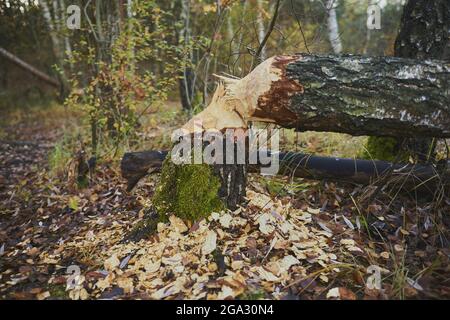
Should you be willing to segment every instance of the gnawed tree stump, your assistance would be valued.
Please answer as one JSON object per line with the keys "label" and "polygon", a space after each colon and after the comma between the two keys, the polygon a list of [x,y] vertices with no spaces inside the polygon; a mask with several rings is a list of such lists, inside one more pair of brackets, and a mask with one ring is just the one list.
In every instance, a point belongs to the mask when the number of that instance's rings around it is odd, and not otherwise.
{"label": "gnawed tree stump", "polygon": [[[234,210],[244,199],[247,174],[247,161],[241,162],[231,161],[233,162],[219,161],[212,163],[200,163],[203,159],[195,160],[195,151],[187,157],[193,161],[188,164],[182,163],[173,163],[173,154],[169,153],[162,166],[161,181],[156,190],[153,200],[154,207],[162,215],[174,214],[187,220],[194,221],[201,217],[204,217],[215,211],[219,211],[227,208]],[[234,136],[224,136],[221,146],[221,152],[217,152],[217,156],[226,154],[230,158],[230,151],[235,160],[240,150]],[[201,145],[199,150],[203,153],[211,144],[205,141]],[[227,150],[227,142],[234,148]]]}
{"label": "gnawed tree stump", "polygon": [[[186,135],[213,130],[221,133],[228,129],[247,130],[252,120],[276,124],[286,128],[294,128],[299,131],[330,131],[346,133],[354,135],[376,135],[406,137],[422,136],[446,138],[450,137],[450,111],[448,86],[450,66],[434,61],[423,61],[386,57],[367,57],[347,55],[339,56],[325,56],[299,54],[291,56],[277,56],[266,60],[241,80],[223,78],[217,89],[209,106],[182,127]],[[245,190],[245,179],[237,178],[238,183],[229,183],[233,176],[240,177],[246,173],[244,167],[228,167],[219,163],[206,170],[206,176],[217,177],[217,173],[227,173],[220,178],[221,185],[217,190],[226,190],[225,195],[218,196],[225,206],[234,207],[242,197],[237,197],[238,201],[229,201],[230,195],[237,194],[242,195]],[[178,171],[173,174],[163,175],[161,183],[164,186],[176,186],[183,180],[182,185],[193,187],[192,194],[199,199],[203,199],[199,192],[211,192],[210,188],[196,189],[196,174],[185,174],[184,170]],[[171,199],[170,192],[165,195],[160,193],[173,190],[169,188],[158,188],[155,198]],[[181,205],[174,204],[166,207],[161,206],[163,215],[173,213],[172,205],[183,210]],[[238,175],[236,170],[242,170]],[[186,166],[200,166],[190,164]]]}

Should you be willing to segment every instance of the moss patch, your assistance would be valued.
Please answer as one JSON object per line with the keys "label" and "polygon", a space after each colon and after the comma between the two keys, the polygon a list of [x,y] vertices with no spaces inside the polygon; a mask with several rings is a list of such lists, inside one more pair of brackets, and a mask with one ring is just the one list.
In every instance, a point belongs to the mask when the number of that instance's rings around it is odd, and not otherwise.
{"label": "moss patch", "polygon": [[218,196],[218,192],[221,184],[219,178],[215,176],[210,166],[203,164],[175,165],[168,157],[164,162],[162,167],[161,180],[153,198],[153,205],[162,218],[167,219],[168,214],[174,214],[184,220],[195,221],[207,216],[212,212],[224,209],[224,204]]}
{"label": "moss patch", "polygon": [[261,290],[248,291],[239,296],[238,299],[243,300],[260,300],[264,299],[265,295],[264,291],[260,289]]}
{"label": "moss patch", "polygon": [[65,290],[65,286],[63,285],[49,284],[47,288],[50,294],[51,299],[64,300],[70,299],[68,292]]}
{"label": "moss patch", "polygon": [[398,153],[400,152],[403,153],[399,155],[399,161],[408,161],[408,154],[405,152],[400,150],[400,144],[398,140],[394,138],[388,137],[377,137],[373,136],[368,139],[366,147],[367,150],[364,151],[363,156],[366,159],[370,159],[390,161],[394,161],[397,157]]}

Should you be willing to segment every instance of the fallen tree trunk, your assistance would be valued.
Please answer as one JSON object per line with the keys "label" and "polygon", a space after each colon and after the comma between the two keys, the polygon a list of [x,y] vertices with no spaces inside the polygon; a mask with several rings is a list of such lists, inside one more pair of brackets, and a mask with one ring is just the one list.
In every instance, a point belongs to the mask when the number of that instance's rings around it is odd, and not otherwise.
{"label": "fallen tree trunk", "polygon": [[4,57],[19,67],[28,72],[32,74],[42,80],[46,83],[56,88],[60,88],[60,84],[58,80],[54,79],[43,72],[37,69],[11,53],[0,47],[0,55]]}
{"label": "fallen tree trunk", "polygon": [[[331,157],[316,156],[308,154],[289,152],[281,152],[279,156],[280,162],[280,175],[319,180],[339,181],[365,185],[375,183],[385,174],[390,173],[390,180],[400,182],[400,187],[406,190],[411,190],[417,188],[433,193],[439,184],[446,186],[450,186],[450,163],[440,168],[430,165],[395,164],[384,161],[376,161]],[[125,153],[121,163],[121,169],[122,175],[127,181],[129,191],[137,184],[139,180],[149,173],[160,171],[164,160],[169,153],[165,151],[144,151]],[[262,163],[248,167],[250,172],[259,172]]]}
{"label": "fallen tree trunk", "polygon": [[277,56],[266,60],[245,77],[239,80],[221,77],[225,84],[219,87],[213,100],[207,108],[188,122],[183,128],[193,133],[194,127],[204,129],[247,128],[249,121],[259,121],[273,123],[286,128],[294,128],[299,131],[326,131],[347,133],[353,135],[376,135],[402,137],[424,136],[431,137],[450,137],[450,114],[449,85],[450,65],[434,61],[420,61],[390,57],[366,57],[349,55],[335,56],[324,56],[300,54],[291,56]]}
{"label": "fallen tree trunk", "polygon": [[38,78],[42,80],[53,87],[60,88],[61,85],[59,81],[51,77],[32,66],[11,53],[6,50],[5,49],[0,47],[0,55],[4,57],[24,70],[32,74]]}
{"label": "fallen tree trunk", "polygon": [[[361,135],[373,135],[407,137],[417,136],[446,138],[450,137],[450,110],[448,85],[450,72],[450,66],[436,61],[424,61],[387,57],[367,57],[347,55],[337,56],[326,56],[299,54],[290,56],[275,56],[262,63],[243,79],[232,79],[223,77],[208,107],[181,127],[182,137],[196,137],[199,133],[226,132],[230,129],[237,129],[247,134],[250,122],[257,121],[275,124],[287,128],[294,128],[298,131],[330,131]],[[221,162],[197,166],[190,164],[175,164],[167,159],[162,167],[161,181],[152,200],[156,210],[163,216],[173,214],[189,220],[195,220],[223,207],[220,203],[231,209],[243,200],[245,193],[247,165],[237,165]],[[316,159],[313,163],[310,156],[304,165],[317,164],[317,168],[311,167],[307,171],[295,170],[306,177],[325,178],[342,177],[343,172],[354,178],[363,179],[365,175],[354,171],[346,171],[340,168],[338,172],[328,171],[323,165],[329,161]],[[369,178],[373,176],[368,172],[365,176]],[[350,166],[349,161],[340,161]],[[416,175],[422,175],[420,169]]]}

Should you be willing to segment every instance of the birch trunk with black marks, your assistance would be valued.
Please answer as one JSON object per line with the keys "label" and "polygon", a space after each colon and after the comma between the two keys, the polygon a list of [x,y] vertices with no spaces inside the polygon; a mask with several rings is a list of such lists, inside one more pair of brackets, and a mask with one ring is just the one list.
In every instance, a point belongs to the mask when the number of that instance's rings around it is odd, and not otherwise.
{"label": "birch trunk with black marks", "polygon": [[[429,1],[423,0],[409,0],[407,4],[405,5],[401,22],[401,28],[394,47],[396,56],[405,58],[424,59],[436,59],[450,61],[450,2],[446,0]],[[414,138],[407,141],[406,148],[410,150],[419,162],[423,162],[427,160],[430,155],[433,159],[434,151],[433,140],[429,138]]]}
{"label": "birch trunk with black marks", "polygon": [[[430,59],[436,59],[446,61],[450,61],[450,1],[446,0],[437,0],[433,1],[423,0],[410,0],[405,4],[402,16],[399,33],[394,46],[395,56],[403,58],[408,58],[421,60]],[[419,162],[424,162],[433,157],[434,152],[433,139],[427,138],[419,137],[417,138],[407,139],[405,144],[401,140],[397,140],[398,150],[405,149],[400,152],[413,156]],[[383,144],[382,140],[376,142]],[[376,153],[375,149],[372,153]]]}
{"label": "birch trunk with black marks", "polygon": [[[360,135],[376,135],[408,137],[424,136],[431,137],[450,137],[450,122],[449,85],[450,66],[436,61],[419,61],[389,57],[378,57],[374,58],[347,55],[337,56],[299,54],[290,56],[277,56],[270,58],[255,68],[252,72],[242,79],[232,79],[223,77],[208,107],[183,126],[184,134],[189,135],[210,130],[224,132],[228,129],[236,129],[247,130],[251,122],[256,121],[276,124],[286,128],[294,128],[299,131],[330,131]],[[220,173],[221,190],[220,198],[227,205],[232,204],[232,208],[242,200],[245,189],[246,166],[236,167],[219,164],[211,167],[215,176]],[[187,180],[195,186],[195,176],[165,174],[163,185],[176,186],[181,176],[185,184]]]}

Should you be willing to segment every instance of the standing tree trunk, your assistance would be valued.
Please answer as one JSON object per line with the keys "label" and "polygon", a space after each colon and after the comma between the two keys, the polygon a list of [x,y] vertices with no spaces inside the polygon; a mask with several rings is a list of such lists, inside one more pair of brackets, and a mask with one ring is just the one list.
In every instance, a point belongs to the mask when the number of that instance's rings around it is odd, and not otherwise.
{"label": "standing tree trunk", "polygon": [[49,6],[46,0],[39,0],[39,3],[43,10],[43,15],[48,27],[50,36],[52,43],[53,52],[56,59],[59,67],[61,71],[58,75],[61,85],[60,89],[61,97],[65,97],[69,90],[69,86],[68,82],[67,77],[64,71],[64,51],[60,40],[60,36],[58,33],[57,25],[58,5],[57,0],[52,1],[55,17],[56,18],[52,18]]}
{"label": "standing tree trunk", "polygon": [[[259,121],[276,124],[286,128],[294,128],[299,131],[330,131],[361,135],[377,135],[409,137],[419,136],[436,137],[450,137],[450,108],[448,86],[450,78],[450,66],[437,62],[384,57],[372,58],[348,55],[338,56],[323,56],[301,54],[293,56],[279,56],[268,59],[241,80],[223,78],[224,84],[220,84],[209,106],[183,126],[185,136],[208,131],[224,132],[228,129],[240,129],[245,132],[252,121]],[[163,165],[161,183],[154,200],[162,214],[176,213],[183,217],[196,218],[193,214],[182,214],[188,202],[189,212],[206,214],[218,209],[218,199],[225,205],[232,208],[241,201],[245,188],[246,166],[193,164],[175,165],[168,158]],[[178,193],[177,188],[184,190]]]}
{"label": "standing tree trunk", "polygon": [[181,12],[180,16],[183,24],[182,28],[179,34],[179,40],[184,48],[186,56],[185,59],[185,66],[182,72],[179,82],[180,97],[183,110],[192,113],[194,94],[194,83],[195,75],[193,70],[191,64],[193,60],[193,53],[190,47],[191,43],[190,7],[190,0],[181,0]]}
{"label": "standing tree trunk", "polygon": [[340,54],[342,51],[342,45],[340,37],[336,9],[339,0],[328,0],[326,5],[327,11],[327,19],[328,35],[331,46],[335,54]]}
{"label": "standing tree trunk", "polygon": [[[396,57],[409,58],[423,60],[427,59],[450,60],[450,2],[447,0],[409,0],[404,7],[401,23],[400,30],[396,40],[394,49]],[[396,139],[394,150],[397,154],[399,150],[404,154],[409,154],[415,158],[417,162],[424,162],[433,157],[434,152],[433,139],[419,137],[408,139],[403,144],[403,140]],[[386,153],[381,150],[385,146],[387,141],[383,138],[371,137],[369,140],[369,146],[368,150],[374,158],[380,158],[379,153]],[[392,154],[392,159],[396,156]]]}
{"label": "standing tree trunk", "polygon": [[[257,0],[257,18],[258,40],[260,47],[264,40],[266,32],[265,29],[263,15],[263,5],[262,0]],[[266,51],[265,46],[262,46],[262,47],[259,58],[261,62],[262,61],[266,60],[267,56],[266,55]]]}
{"label": "standing tree trunk", "polygon": [[[63,27],[61,28],[64,29],[64,46],[67,57],[70,61],[70,70],[73,71],[73,66],[72,62],[73,56],[72,49],[70,41],[70,38],[67,33],[67,28]],[[61,13],[61,25],[65,25],[67,17],[66,7],[65,4],[64,0],[59,0],[60,9]]]}

